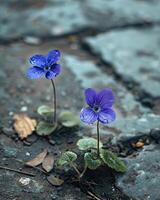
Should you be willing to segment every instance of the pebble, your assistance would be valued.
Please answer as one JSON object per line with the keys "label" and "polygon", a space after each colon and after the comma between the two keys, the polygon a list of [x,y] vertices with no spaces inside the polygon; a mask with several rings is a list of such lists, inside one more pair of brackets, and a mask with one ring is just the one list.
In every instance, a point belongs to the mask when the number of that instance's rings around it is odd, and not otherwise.
{"label": "pebble", "polygon": [[50,139],[49,138],[49,142],[51,145],[55,145],[56,143],[54,140]]}
{"label": "pebble", "polygon": [[38,138],[36,134],[33,134],[29,136],[26,140],[27,142],[32,144],[36,142]]}
{"label": "pebble", "polygon": [[20,111],[22,112],[26,112],[28,109],[28,107],[26,106],[22,106],[24,107],[21,107]]}
{"label": "pebble", "polygon": [[26,156],[30,156],[31,154],[28,152],[26,152]]}
{"label": "pebble", "polygon": [[40,38],[36,37],[28,36],[24,38],[24,42],[28,44],[35,45],[37,45],[41,43],[41,42]]}
{"label": "pebble", "polygon": [[29,178],[22,177],[19,179],[19,183],[20,183],[25,186],[29,184],[31,181],[31,179]]}
{"label": "pebble", "polygon": [[153,139],[157,141],[160,140],[160,129],[158,128],[154,128],[156,129],[152,129],[150,132],[150,135]]}

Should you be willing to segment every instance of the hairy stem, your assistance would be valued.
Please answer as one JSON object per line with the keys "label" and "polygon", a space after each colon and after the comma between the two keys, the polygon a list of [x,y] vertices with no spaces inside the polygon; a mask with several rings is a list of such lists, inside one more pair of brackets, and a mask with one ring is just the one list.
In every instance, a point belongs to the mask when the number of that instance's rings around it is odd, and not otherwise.
{"label": "hairy stem", "polygon": [[100,155],[100,139],[99,126],[99,121],[97,121],[97,157],[101,156]]}
{"label": "hairy stem", "polygon": [[57,123],[56,108],[56,91],[55,84],[52,78],[51,81],[53,88],[53,96],[54,100],[53,98],[54,110],[54,117],[53,115],[54,119],[53,117],[54,123]]}

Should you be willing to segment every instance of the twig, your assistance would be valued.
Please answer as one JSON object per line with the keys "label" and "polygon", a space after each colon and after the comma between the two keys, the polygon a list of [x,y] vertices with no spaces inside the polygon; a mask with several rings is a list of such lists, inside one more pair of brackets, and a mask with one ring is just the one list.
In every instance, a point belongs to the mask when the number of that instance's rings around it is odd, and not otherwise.
{"label": "twig", "polygon": [[77,167],[72,163],[72,165],[71,165],[77,173],[80,178],[81,174]]}
{"label": "twig", "polygon": [[15,172],[26,175],[31,176],[35,176],[35,174],[30,173],[22,171],[15,169],[14,169],[7,167],[4,166],[0,166],[0,169],[2,169]]}
{"label": "twig", "polygon": [[14,159],[17,161],[21,163],[26,166],[30,167],[37,170],[46,174],[49,174],[47,172],[42,169],[41,169],[38,167],[28,165],[23,161],[18,159]]}
{"label": "twig", "polygon": [[88,194],[96,200],[102,200],[102,199],[96,196],[96,195],[89,191],[87,191]]}

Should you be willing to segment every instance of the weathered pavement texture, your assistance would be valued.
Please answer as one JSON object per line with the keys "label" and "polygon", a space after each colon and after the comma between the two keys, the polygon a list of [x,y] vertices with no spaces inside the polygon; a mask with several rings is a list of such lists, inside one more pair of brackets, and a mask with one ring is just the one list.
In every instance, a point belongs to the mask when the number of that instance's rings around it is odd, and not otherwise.
{"label": "weathered pavement texture", "polygon": [[[29,160],[46,147],[56,156],[61,152],[75,147],[77,139],[85,135],[96,137],[95,127],[83,127],[72,133],[51,136],[56,145],[51,144],[44,138],[33,137],[31,146],[24,144],[15,136],[11,126],[13,113],[25,112],[31,116],[37,118],[36,110],[39,105],[52,105],[51,85],[47,80],[28,80],[25,76],[26,71],[29,66],[28,57],[35,53],[45,53],[52,49],[59,48],[62,52],[62,73],[56,80],[58,99],[58,110],[69,109],[78,114],[84,104],[83,91],[87,86],[99,89],[109,87],[113,89],[116,97],[116,106],[117,120],[108,127],[102,127],[101,131],[103,143],[107,143],[109,138],[112,145],[123,144],[145,138],[145,146],[124,158],[128,167],[128,173],[115,175],[116,180],[115,185],[131,200],[160,200],[159,176],[160,170],[159,146],[160,142],[160,23],[160,0],[154,0],[120,0],[63,0],[25,1],[21,2],[16,0],[10,1],[2,0],[0,8],[0,108],[1,112],[0,119],[1,123],[0,146],[0,154],[1,164],[15,168],[20,168],[19,164],[13,159]],[[87,196],[78,188],[65,184],[59,188],[54,188],[46,181],[45,177],[37,172],[36,178],[31,178],[29,185],[25,186],[18,181],[23,177],[12,172],[0,171],[0,192],[2,200],[24,199],[39,200],[43,199],[86,200]],[[120,200],[124,198],[117,198],[114,190],[108,198]]]}

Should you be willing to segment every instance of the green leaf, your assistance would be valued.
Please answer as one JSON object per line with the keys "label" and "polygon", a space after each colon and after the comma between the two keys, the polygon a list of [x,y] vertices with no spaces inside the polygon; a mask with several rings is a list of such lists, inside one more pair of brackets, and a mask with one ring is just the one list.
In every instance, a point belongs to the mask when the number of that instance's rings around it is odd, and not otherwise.
{"label": "green leaf", "polygon": [[[86,150],[94,148],[94,149],[97,148],[97,140],[93,138],[89,137],[85,137],[81,139],[79,140],[78,140],[77,144],[79,149],[82,150]],[[103,145],[100,141],[100,149]]]}
{"label": "green leaf", "polygon": [[124,172],[128,169],[127,168],[124,162],[121,160],[113,153],[111,151],[102,149],[101,151],[101,155],[100,153],[102,159],[104,162],[106,164],[110,167],[114,169],[118,172]]}
{"label": "green leaf", "polygon": [[84,157],[85,163],[89,169],[94,170],[98,168],[101,164],[101,160],[97,158],[97,153],[95,152],[88,152],[84,154]]}
{"label": "green leaf", "polygon": [[59,159],[57,165],[58,163],[58,166],[70,165],[77,159],[77,155],[73,152],[69,151],[65,152],[64,152]]}
{"label": "green leaf", "polygon": [[44,105],[43,105],[39,107],[38,106],[37,112],[41,115],[47,115],[54,112],[54,109],[48,106]]}
{"label": "green leaf", "polygon": [[59,121],[61,122],[63,126],[68,127],[73,127],[79,125],[80,121],[78,116],[74,115],[72,112],[68,111],[65,111],[61,113],[59,117]]}
{"label": "green leaf", "polygon": [[42,121],[40,121],[37,126],[36,129],[37,134],[41,136],[45,136],[49,135],[54,131],[56,130],[57,126],[58,125],[56,125]]}

